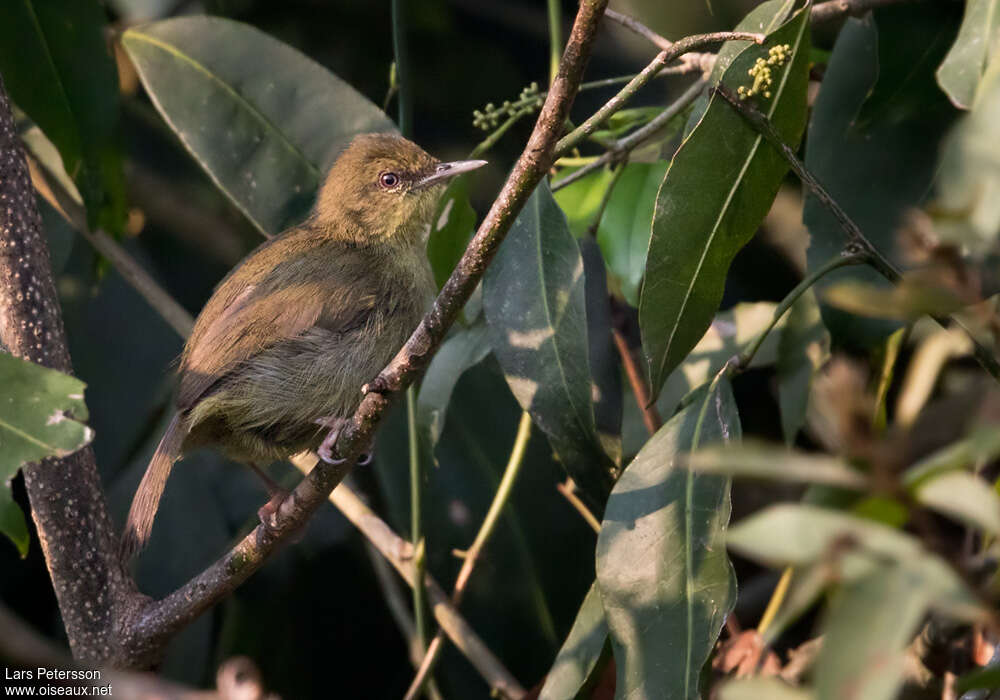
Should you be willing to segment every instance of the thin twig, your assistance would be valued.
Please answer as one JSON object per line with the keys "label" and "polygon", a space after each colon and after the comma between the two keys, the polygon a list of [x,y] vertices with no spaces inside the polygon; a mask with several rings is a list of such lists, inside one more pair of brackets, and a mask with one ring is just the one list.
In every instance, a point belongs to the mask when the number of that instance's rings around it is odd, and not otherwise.
{"label": "thin twig", "polygon": [[821,23],[848,16],[860,16],[871,10],[890,5],[911,0],[830,0],[813,5],[811,15],[811,23]]}
{"label": "thin twig", "polygon": [[689,36],[672,43],[670,48],[664,50],[618,93],[570,133],[559,140],[555,149],[557,156],[565,154],[603,125],[608,118],[621,109],[628,100],[632,97],[671,61],[695,48],[731,40],[747,40],[762,44],[766,37],[762,34],[746,32],[715,32]]}
{"label": "thin twig", "polygon": [[635,399],[641,413],[645,427],[650,435],[654,434],[662,425],[662,419],[655,404],[652,400],[646,380],[633,352],[621,331],[616,328],[612,328],[612,336],[616,347],[620,356]]}
{"label": "thin twig", "polygon": [[[834,217],[848,238],[848,249],[854,248],[853,252],[861,252],[868,256],[867,263],[889,281],[895,284],[901,279],[901,274],[897,267],[877,249],[810,171],[805,166],[790,146],[784,142],[767,117],[750,100],[742,100],[721,84],[713,90],[735,109],[763,138],[779,152],[810,192]],[[959,319],[951,317],[951,321],[964,330],[972,341],[975,358],[992,377],[1000,382],[1000,364],[990,351],[978,341]],[[935,321],[944,327],[948,325],[948,318],[931,316]]]}
{"label": "thin twig", "polygon": [[575,493],[575,488],[570,479],[565,482],[558,483],[556,487],[560,494],[569,502],[572,507],[578,511],[583,518],[595,533],[600,533],[601,528],[601,524],[589,509]]}
{"label": "thin twig", "polygon": [[551,189],[555,191],[564,187],[615,160],[625,157],[633,150],[664,128],[700,95],[706,83],[700,80],[693,83],[672,103],[662,112],[640,128],[608,146],[606,152],[593,161],[552,184]]}
{"label": "thin twig", "polygon": [[[492,502],[473,543],[467,551],[453,588],[451,602],[457,608],[460,604],[465,592],[468,581],[484,547],[491,536],[508,501],[523,462],[531,431],[531,415],[525,411],[521,417],[514,443],[503,475]],[[431,643],[403,700],[414,700],[419,694],[439,658],[444,645],[444,632],[440,629]]]}

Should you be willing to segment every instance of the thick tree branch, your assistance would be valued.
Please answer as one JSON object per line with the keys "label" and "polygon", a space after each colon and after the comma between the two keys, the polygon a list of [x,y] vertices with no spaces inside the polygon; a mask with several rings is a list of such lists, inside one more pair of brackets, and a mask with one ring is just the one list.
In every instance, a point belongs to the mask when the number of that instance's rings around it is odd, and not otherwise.
{"label": "thick tree branch", "polygon": [[[114,530],[107,508],[92,450],[88,447],[64,459],[50,459],[25,467],[24,476],[33,516],[74,656],[80,661],[125,664],[129,661],[118,642],[116,627],[123,614],[142,603],[133,583],[117,562]],[[11,354],[66,373],[72,370],[45,239],[23,150],[15,129],[9,99],[0,78],[0,341]]]}
{"label": "thick tree branch", "polygon": [[578,88],[607,0],[585,0],[580,6],[559,70],[527,145],[487,216],[427,315],[395,358],[373,381],[351,423],[338,442],[338,452],[347,460],[341,465],[318,463],[281,504],[272,527],[259,526],[221,559],[165,599],[147,604],[140,613],[127,621],[125,644],[136,659],[154,660],[171,637],[258,570],[277,547],[299,530],[351,468],[373,433],[394,395],[409,385],[429,361],[482,276],[523,205],[554,162],[554,148]]}

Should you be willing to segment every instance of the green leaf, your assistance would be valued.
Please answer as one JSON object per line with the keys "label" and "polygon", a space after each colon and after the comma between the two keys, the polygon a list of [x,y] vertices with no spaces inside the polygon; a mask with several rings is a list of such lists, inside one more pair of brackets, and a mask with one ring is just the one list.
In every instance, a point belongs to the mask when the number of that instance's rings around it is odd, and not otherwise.
{"label": "green leaf", "polygon": [[730,513],[729,479],[720,476],[699,474],[680,467],[678,461],[685,452],[716,442],[739,441],[741,434],[739,417],[728,379],[722,377],[689,406],[671,419],[653,436],[620,477],[608,502],[597,545],[597,580],[612,640],[617,667],[617,698],[696,698],[700,671],[736,598],[735,577],[723,544]]}
{"label": "green leaf", "polygon": [[[953,116],[953,109],[934,82],[933,72],[953,36],[949,3],[927,3],[905,7],[887,8],[877,12],[878,30],[872,17],[848,19],[839,34],[813,109],[805,152],[805,164],[880,251],[892,257],[896,247],[896,237],[906,211],[919,204],[928,193],[936,164],[939,144]],[[884,279],[865,265],[835,270],[815,285],[824,320],[834,342],[851,347],[867,348],[880,343],[899,327],[898,323],[856,317],[822,303],[825,288],[846,279],[887,286]],[[846,239],[837,221],[815,197],[807,195],[803,218],[812,238],[807,252],[808,270],[815,270],[841,251]],[[859,173],[865,173],[864,186],[859,188]]]}
{"label": "green leaf", "polygon": [[608,628],[596,581],[588,591],[570,631],[547,675],[538,700],[564,700],[575,697],[588,684],[605,648],[608,638]]}
{"label": "green leaf", "polygon": [[421,383],[417,399],[417,421],[429,439],[431,450],[436,445],[444,428],[446,412],[454,388],[461,376],[466,370],[482,361],[488,354],[490,350],[485,323],[479,323],[471,327],[454,332],[442,345],[431,361]]}
{"label": "green leaf", "polygon": [[[553,196],[565,215],[571,231],[577,237],[585,236],[591,226],[613,176],[611,171],[606,168],[590,174],[554,192]],[[573,173],[580,168],[573,167],[560,170],[560,179]]]}
{"label": "green leaf", "polygon": [[765,698],[769,700],[809,700],[814,696],[804,689],[791,686],[786,683],[775,678],[759,677],[735,680],[724,683],[718,690],[718,700],[761,700]]}
{"label": "green leaf", "polygon": [[905,275],[899,283],[890,287],[880,284],[873,284],[857,280],[847,279],[830,284],[823,294],[823,300],[830,305],[858,316],[883,319],[896,319],[909,322],[915,321],[925,315],[945,316],[955,312],[967,305],[954,291],[938,286],[931,286],[910,280],[909,275]]}
{"label": "green leaf", "polygon": [[309,208],[322,177],[352,137],[363,132],[391,131],[395,127],[383,112],[335,75],[291,47],[247,25],[216,17],[190,16],[161,21],[127,30],[121,38],[152,101],[193,157],[216,184],[256,227],[266,234],[274,234],[301,218]]}
{"label": "green leaf", "polygon": [[893,700],[904,678],[906,647],[911,641],[926,613],[934,592],[925,585],[925,581],[904,567],[891,565],[878,567],[869,574],[845,587],[831,605],[826,618],[823,644],[817,658],[814,680],[818,698],[853,698],[857,700]]}
{"label": "green leaf", "polygon": [[926,550],[917,538],[884,525],[839,511],[798,504],[780,504],[761,511],[731,526],[727,538],[727,546],[736,552],[775,568],[807,566],[820,561],[836,564],[836,571],[843,581],[856,581],[868,575],[888,562],[896,563],[921,580],[933,593],[933,607],[961,620],[976,620],[982,615],[979,601],[947,562]]}
{"label": "green leaf", "polygon": [[608,267],[618,280],[625,300],[633,306],[638,305],[640,285],[645,269],[657,192],[669,165],[665,160],[652,163],[631,163],[626,166],[615,186],[599,227],[597,237]]}
{"label": "green leaf", "polygon": [[23,465],[53,456],[61,457],[69,455],[90,442],[94,432],[80,421],[87,419],[87,410],[83,399],[84,383],[70,376],[0,352],[0,385],[5,388],[0,402],[0,506],[0,530],[11,538],[23,556],[27,547],[27,534],[21,509],[11,499],[8,483]]}
{"label": "green leaf", "polygon": [[124,177],[117,139],[119,112],[117,69],[106,45],[104,10],[96,0],[21,0],[0,3],[0,73],[13,100],[45,133],[58,149],[67,172],[71,175],[86,203],[89,225],[93,228],[100,226],[112,232],[121,231],[125,216]]}
{"label": "green leaf", "polygon": [[[721,301],[728,269],[735,254],[749,241],[768,209],[788,168],[783,158],[725,101],[715,96],[701,120],[674,157],[658,194],[639,308],[640,326],[653,394],[657,395],[667,377],[692,349],[708,327]],[[808,68],[808,10],[800,10],[790,21],[774,32],[763,46],[752,45],[736,57],[722,78],[731,91],[747,82],[747,72],[758,58],[767,56],[770,47],[787,43],[791,46],[792,59],[781,67],[774,67],[770,99],[761,98],[761,106],[783,139],[793,146],[798,143],[805,123]]]}
{"label": "green leaf", "polygon": [[819,308],[811,288],[795,302],[788,313],[785,326],[780,335],[777,353],[777,376],[779,403],[783,434],[786,444],[792,444],[805,422],[811,385],[816,372],[823,366],[830,356],[830,335],[823,324]]}
{"label": "green leaf", "polygon": [[514,396],[547,436],[568,473],[597,507],[604,503],[611,486],[614,467],[604,451],[597,434],[592,405],[583,265],[580,250],[546,184],[538,186],[506,237],[485,276],[483,302],[491,343]]}
{"label": "green leaf", "polygon": [[0,485],[0,532],[8,537],[17,549],[19,554],[22,559],[27,556],[29,545],[29,536],[24,515],[19,505],[13,500],[8,479],[6,484]]}
{"label": "green leaf", "polygon": [[925,481],[916,489],[915,496],[918,502],[964,523],[993,535],[1000,535],[1000,497],[988,483],[980,477],[964,471],[950,471]]}
{"label": "green leaf", "polygon": [[970,108],[990,57],[993,53],[1000,23],[1000,0],[967,0],[964,17],[958,35],[945,58],[936,71],[937,82],[955,106],[964,109]]}
{"label": "green leaf", "polygon": [[746,477],[822,484],[855,490],[865,490],[869,482],[864,474],[851,467],[840,457],[798,451],[759,442],[748,442],[734,447],[712,447],[700,449],[687,457],[687,464],[690,468],[703,473],[720,474],[736,477]]}
{"label": "green leaf", "polygon": [[439,203],[427,244],[427,255],[439,290],[444,285],[464,252],[474,232],[476,221],[476,213],[470,204],[468,191],[469,187],[468,176],[459,176],[449,184]]}
{"label": "green leaf", "polygon": [[996,204],[1000,195],[1000,95],[1000,58],[995,58],[991,63],[981,83],[970,113],[962,117],[945,139],[936,189],[936,196],[930,213],[933,219],[934,232],[942,242],[954,244],[980,258],[995,252],[1000,221],[1000,209]]}

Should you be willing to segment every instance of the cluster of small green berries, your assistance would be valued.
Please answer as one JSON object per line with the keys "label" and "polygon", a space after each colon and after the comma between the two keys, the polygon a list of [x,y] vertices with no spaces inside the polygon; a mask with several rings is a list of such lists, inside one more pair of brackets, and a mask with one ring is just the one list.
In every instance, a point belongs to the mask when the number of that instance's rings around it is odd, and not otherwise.
{"label": "cluster of small green berries", "polygon": [[498,127],[501,119],[505,119],[529,113],[541,107],[544,101],[543,96],[540,92],[537,82],[532,82],[529,86],[523,89],[515,102],[505,101],[498,107],[492,103],[488,103],[483,110],[474,110],[473,115],[473,126],[487,132]]}
{"label": "cluster of small green berries", "polygon": [[748,98],[757,95],[761,95],[765,98],[771,98],[770,88],[773,82],[771,68],[783,66],[791,56],[791,48],[788,43],[771,47],[768,53],[768,59],[758,58],[755,63],[748,71],[748,75],[753,79],[752,87],[738,86],[737,93],[742,98]]}

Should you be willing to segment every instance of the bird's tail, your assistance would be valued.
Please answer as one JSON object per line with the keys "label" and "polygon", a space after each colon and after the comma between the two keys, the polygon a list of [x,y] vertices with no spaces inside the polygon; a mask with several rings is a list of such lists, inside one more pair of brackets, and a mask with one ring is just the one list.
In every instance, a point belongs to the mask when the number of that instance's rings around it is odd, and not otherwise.
{"label": "bird's tail", "polygon": [[120,544],[120,559],[127,564],[148,542],[157,509],[173,464],[180,456],[182,445],[188,431],[181,415],[177,413],[171,421],[154,454],[140,483],[131,505]]}

